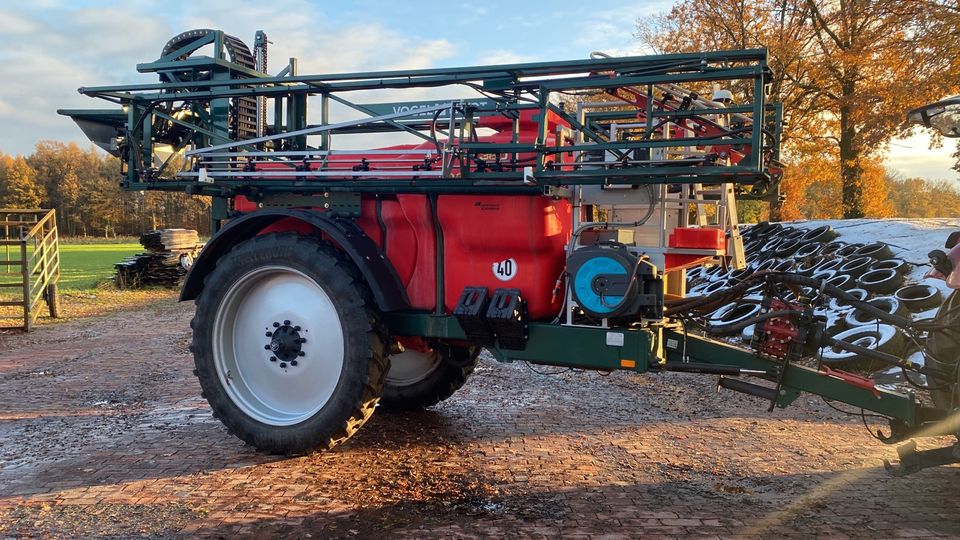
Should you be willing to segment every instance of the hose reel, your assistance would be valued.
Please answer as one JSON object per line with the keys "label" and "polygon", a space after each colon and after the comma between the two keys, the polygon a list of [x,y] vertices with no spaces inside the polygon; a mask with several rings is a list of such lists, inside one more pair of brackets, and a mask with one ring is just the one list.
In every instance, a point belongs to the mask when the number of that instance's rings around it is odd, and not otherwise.
{"label": "hose reel", "polygon": [[567,265],[570,287],[573,298],[586,315],[597,318],[622,318],[639,316],[644,319],[661,319],[663,310],[663,282],[656,267],[645,257],[633,255],[622,243],[607,243],[579,248],[568,257]]}
{"label": "hose reel", "polygon": [[[258,115],[256,98],[244,96],[230,98],[229,114],[230,138],[236,140],[251,138],[257,136]],[[182,49],[188,51],[177,57],[180,61],[185,60],[198,51],[190,49],[195,42],[207,38],[216,31],[209,29],[194,29],[180,34],[170,39],[165,45],[161,53],[162,58]],[[256,69],[256,61],[248,46],[239,38],[229,35],[223,35],[223,45],[229,62],[252,71]],[[157,117],[154,128],[155,140],[178,147],[191,132],[188,128]],[[194,80],[205,81],[210,79],[211,74],[202,72],[198,73],[186,69],[170,73],[164,72],[159,73],[161,82],[173,82],[182,83]],[[181,109],[174,109],[170,103],[164,112],[177,119],[189,123],[200,124],[199,116],[188,107]]]}

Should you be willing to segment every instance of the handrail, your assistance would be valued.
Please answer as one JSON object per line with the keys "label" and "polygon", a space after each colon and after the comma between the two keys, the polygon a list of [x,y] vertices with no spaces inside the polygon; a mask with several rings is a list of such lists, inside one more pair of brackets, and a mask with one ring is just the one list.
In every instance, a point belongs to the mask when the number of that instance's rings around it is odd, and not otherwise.
{"label": "handrail", "polygon": [[28,237],[35,236],[39,230],[54,214],[51,212],[44,217],[35,224],[30,230],[27,234]]}

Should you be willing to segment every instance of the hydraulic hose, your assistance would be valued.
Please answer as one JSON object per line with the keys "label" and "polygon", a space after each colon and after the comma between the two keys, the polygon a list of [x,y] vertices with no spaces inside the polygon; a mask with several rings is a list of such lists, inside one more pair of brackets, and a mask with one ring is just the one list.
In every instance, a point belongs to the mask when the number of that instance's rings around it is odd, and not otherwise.
{"label": "hydraulic hose", "polygon": [[825,336],[823,341],[825,345],[834,347],[863,356],[892,366],[896,366],[916,371],[922,370],[923,366],[881,351],[871,349],[837,339],[833,337]]}
{"label": "hydraulic hose", "polygon": [[672,306],[665,310],[664,315],[668,317],[710,306],[717,303],[726,302],[742,295],[757,282],[762,281],[769,276],[777,273],[765,270],[751,275],[744,279],[739,283],[729,288],[723,289],[709,295],[687,298],[679,300]]}
{"label": "hydraulic hose", "polygon": [[[833,337],[825,336],[823,340],[824,345],[834,347],[861,355],[868,358],[879,361],[891,366],[896,366],[916,371],[922,370],[923,366],[900,358],[884,352],[871,349],[837,339]],[[795,310],[779,310],[765,313],[735,323],[724,325],[708,325],[704,330],[711,335],[724,336],[737,333],[750,326],[768,319],[797,315]]]}
{"label": "hydraulic hose", "polygon": [[664,311],[666,317],[674,316],[692,311],[704,311],[717,304],[724,303],[740,296],[758,282],[777,283],[792,285],[812,287],[829,296],[844,300],[850,305],[883,321],[899,328],[908,328],[912,326],[912,320],[888,312],[876,307],[833,285],[828,284],[825,280],[820,280],[793,273],[766,271],[762,271],[745,278],[738,284],[725,290],[719,291],[710,295],[692,298],[687,301],[679,303]]}
{"label": "hydraulic hose", "polygon": [[713,335],[723,336],[737,333],[752,325],[772,318],[792,316],[798,313],[794,310],[781,310],[777,311],[772,311],[765,313],[734,323],[723,325],[708,325],[704,330]]}

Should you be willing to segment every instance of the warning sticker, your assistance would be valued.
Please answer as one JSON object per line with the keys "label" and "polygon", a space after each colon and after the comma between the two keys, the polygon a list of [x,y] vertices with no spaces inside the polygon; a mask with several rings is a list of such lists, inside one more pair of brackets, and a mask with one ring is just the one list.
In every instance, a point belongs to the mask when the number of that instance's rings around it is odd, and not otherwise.
{"label": "warning sticker", "polygon": [[622,347],[625,341],[623,333],[615,332],[606,332],[606,344],[609,346],[617,346]]}
{"label": "warning sticker", "polygon": [[513,279],[516,275],[518,267],[515,259],[510,258],[505,260],[494,262],[492,266],[493,273],[496,278],[501,281],[508,281]]}

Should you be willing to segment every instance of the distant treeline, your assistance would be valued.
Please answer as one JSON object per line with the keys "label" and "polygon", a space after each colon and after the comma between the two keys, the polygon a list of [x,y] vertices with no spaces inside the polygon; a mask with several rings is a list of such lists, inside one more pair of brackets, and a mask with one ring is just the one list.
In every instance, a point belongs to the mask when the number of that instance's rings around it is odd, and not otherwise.
{"label": "distant treeline", "polygon": [[[209,235],[209,199],[177,193],[123,191],[119,186],[120,177],[118,160],[93,148],[83,150],[75,144],[41,141],[30,156],[11,156],[0,153],[0,208],[56,208],[60,235],[106,237],[136,235],[148,230],[163,228],[188,228],[198,230],[201,235]],[[875,164],[871,174],[876,180],[871,184],[877,193],[870,199],[876,208],[869,213],[877,217],[950,217],[960,215],[960,193],[954,182],[894,177]],[[806,176],[808,181],[793,184],[802,188],[786,190],[797,212],[791,218],[825,219],[841,217],[843,212],[837,193],[840,181],[835,168],[800,167],[801,171],[795,176]],[[770,216],[766,204],[742,203],[739,214],[743,221],[758,221]]]}
{"label": "distant treeline", "polygon": [[209,199],[177,193],[147,192],[129,192],[121,190],[119,160],[93,148],[85,150],[76,145],[50,141],[40,141],[30,156],[11,156],[0,153],[0,208],[51,208],[56,210],[60,234],[66,236],[93,236],[108,237],[124,235],[138,235],[143,231],[160,228],[183,227],[197,230],[203,235],[209,234]]}

